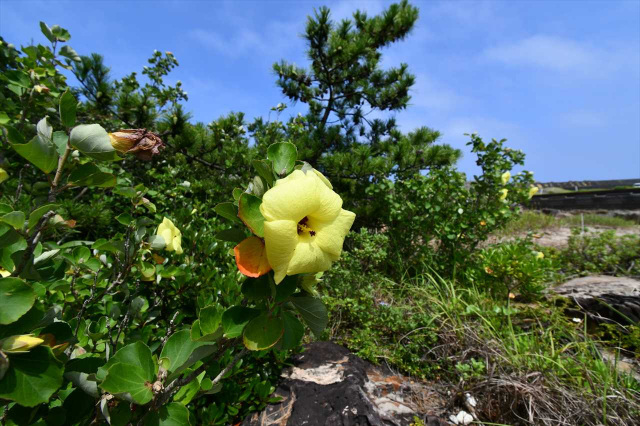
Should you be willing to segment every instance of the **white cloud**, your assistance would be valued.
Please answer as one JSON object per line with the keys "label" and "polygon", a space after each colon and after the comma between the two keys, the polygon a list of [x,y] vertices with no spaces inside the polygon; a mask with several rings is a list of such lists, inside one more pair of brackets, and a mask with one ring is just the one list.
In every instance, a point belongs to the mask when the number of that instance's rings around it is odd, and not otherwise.
{"label": "white cloud", "polygon": [[560,117],[562,124],[568,124],[572,126],[584,128],[598,128],[607,125],[607,118],[601,113],[593,111],[581,110],[569,112]]}
{"label": "white cloud", "polygon": [[305,42],[299,37],[303,30],[303,23],[297,22],[272,21],[260,25],[258,29],[248,21],[238,25],[234,24],[235,31],[220,30],[216,31],[199,28],[189,31],[188,36],[205,47],[229,57],[237,57],[251,55],[265,56],[274,62],[287,53],[303,51]]}
{"label": "white cloud", "polygon": [[581,43],[568,39],[545,35],[535,35],[524,39],[488,48],[484,51],[483,56],[488,59],[514,66],[532,66],[553,71],[568,72],[578,72],[583,73],[592,71],[596,69],[609,68],[612,64],[607,61],[607,55],[600,50],[585,43]]}
{"label": "white cloud", "polygon": [[470,99],[458,94],[449,88],[424,73],[418,73],[416,76],[416,82],[411,91],[411,105],[432,110],[448,111],[468,103]]}
{"label": "white cloud", "polygon": [[588,42],[581,42],[561,37],[539,34],[513,42],[505,43],[487,48],[482,52],[481,57],[486,60],[500,62],[509,66],[521,66],[559,73],[563,73],[572,77],[609,77],[620,72],[637,72],[639,64],[638,46],[636,42],[626,43],[602,41],[597,44]]}
{"label": "white cloud", "polygon": [[247,29],[242,29],[234,34],[227,34],[219,33],[202,29],[195,29],[190,32],[189,36],[196,40],[206,47],[214,50],[229,56],[236,56],[247,53],[250,50],[260,50],[265,48],[264,40],[254,31]]}

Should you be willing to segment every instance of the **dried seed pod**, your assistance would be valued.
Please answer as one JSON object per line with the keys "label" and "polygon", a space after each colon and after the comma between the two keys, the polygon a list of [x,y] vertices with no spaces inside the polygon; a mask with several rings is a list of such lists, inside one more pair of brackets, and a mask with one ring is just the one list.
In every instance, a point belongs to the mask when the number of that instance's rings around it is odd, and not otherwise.
{"label": "dried seed pod", "polygon": [[139,160],[147,161],[151,160],[154,155],[159,154],[160,150],[164,147],[164,143],[156,133],[149,132],[145,129],[123,129],[109,134],[111,144],[116,150],[124,154],[134,154]]}

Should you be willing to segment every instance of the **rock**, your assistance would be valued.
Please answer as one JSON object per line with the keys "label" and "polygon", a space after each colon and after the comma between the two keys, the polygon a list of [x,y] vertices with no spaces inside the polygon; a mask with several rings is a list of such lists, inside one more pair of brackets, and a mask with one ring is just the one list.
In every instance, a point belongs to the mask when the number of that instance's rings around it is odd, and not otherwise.
{"label": "rock", "polygon": [[447,425],[441,419],[445,412],[446,402],[434,388],[374,366],[352,354],[345,348],[330,342],[315,342],[305,346],[305,351],[293,357],[293,366],[283,372],[281,382],[272,397],[282,397],[281,402],[267,406],[262,412],[250,415],[243,421],[242,426],[255,425],[339,425],[343,426],[358,425],[366,426],[399,425],[411,425],[415,415],[430,426]]}
{"label": "rock", "polygon": [[633,221],[640,224],[640,210],[615,210],[610,212],[609,211],[609,215],[632,221]]}
{"label": "rock", "polygon": [[552,289],[557,294],[571,298],[582,311],[586,312],[589,317],[598,321],[607,322],[635,323],[640,322],[640,281],[625,277],[599,276],[589,276],[570,280]]}

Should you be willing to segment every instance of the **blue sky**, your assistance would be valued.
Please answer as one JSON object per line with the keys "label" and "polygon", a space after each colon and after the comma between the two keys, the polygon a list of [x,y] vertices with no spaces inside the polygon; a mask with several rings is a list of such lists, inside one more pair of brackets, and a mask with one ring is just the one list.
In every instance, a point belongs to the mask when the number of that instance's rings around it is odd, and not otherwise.
{"label": "blue sky", "polygon": [[[406,132],[423,124],[443,132],[442,141],[465,150],[459,169],[471,174],[477,171],[474,157],[466,151],[464,134],[475,131],[485,138],[507,138],[510,147],[524,150],[527,155],[526,167],[541,181],[640,177],[640,1],[466,1],[412,1],[420,10],[420,18],[410,37],[384,51],[383,66],[406,62],[417,77],[410,108],[395,115],[400,125]],[[173,52],[181,64],[171,76],[171,81],[181,80],[190,98],[186,105],[196,120],[208,122],[230,111],[244,111],[248,118],[269,114],[269,108],[285,100],[276,86],[271,64],[283,58],[303,66],[306,62],[303,32],[307,15],[319,6],[328,5],[336,19],[348,18],[357,8],[375,15],[391,2],[381,1],[247,1],[225,2],[203,1],[23,1],[0,0],[0,34],[9,42],[19,45],[45,41],[38,28],[38,20],[63,26],[72,33],[71,46],[81,54],[102,53],[116,78],[141,69],[154,49]],[[283,117],[300,110],[300,106],[286,110]]]}

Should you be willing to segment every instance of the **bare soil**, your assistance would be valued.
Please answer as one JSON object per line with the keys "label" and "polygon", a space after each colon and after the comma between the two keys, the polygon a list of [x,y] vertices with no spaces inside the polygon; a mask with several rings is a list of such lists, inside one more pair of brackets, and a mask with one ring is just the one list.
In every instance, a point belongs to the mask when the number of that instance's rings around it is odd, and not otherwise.
{"label": "bare soil", "polygon": [[[553,228],[548,228],[534,233],[533,237],[533,241],[537,244],[541,246],[559,248],[563,248],[567,247],[569,237],[572,235],[572,228],[568,227],[557,227]],[[585,232],[602,232],[614,229],[617,236],[628,235],[640,235],[640,226],[636,227],[628,228],[593,227],[585,227]],[[490,236],[484,244],[488,245],[520,238],[524,238],[528,233],[524,232],[508,236]]]}

